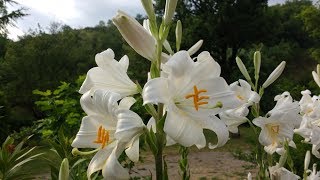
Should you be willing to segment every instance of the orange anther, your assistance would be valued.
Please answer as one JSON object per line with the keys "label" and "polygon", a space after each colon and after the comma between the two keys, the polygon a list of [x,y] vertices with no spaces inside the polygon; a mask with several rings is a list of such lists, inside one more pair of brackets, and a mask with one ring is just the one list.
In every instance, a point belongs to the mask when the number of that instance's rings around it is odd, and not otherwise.
{"label": "orange anther", "polygon": [[105,146],[109,141],[109,131],[105,130],[105,128],[104,128],[101,126],[100,126],[97,133],[97,138],[94,142],[94,143],[101,144],[101,148],[104,148]]}
{"label": "orange anther", "polygon": [[198,111],[199,107],[199,105],[201,105],[208,104],[208,102],[204,101],[206,102],[198,102],[205,99],[209,99],[209,96],[199,96],[200,93],[204,93],[208,91],[204,89],[202,89],[198,90],[196,86],[194,86],[194,94],[188,94],[184,97],[187,99],[193,97],[193,101],[195,109]]}

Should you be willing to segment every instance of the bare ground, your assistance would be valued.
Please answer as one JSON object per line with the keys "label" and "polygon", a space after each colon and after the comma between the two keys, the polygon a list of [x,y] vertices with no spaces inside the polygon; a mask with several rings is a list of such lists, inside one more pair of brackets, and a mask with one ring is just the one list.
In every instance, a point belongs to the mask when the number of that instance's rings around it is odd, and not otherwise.
{"label": "bare ground", "polygon": [[[248,172],[255,174],[256,170],[255,165],[249,162],[244,161],[237,159],[233,156],[231,152],[221,152],[206,150],[204,151],[190,152],[188,157],[191,175],[191,180],[199,180],[197,179],[206,180],[204,179],[213,180],[231,180],[246,179]],[[131,170],[131,177],[147,177],[152,174],[153,178],[151,179],[155,179],[155,169],[153,157],[150,152],[142,152],[143,162],[136,163],[135,167]],[[179,160],[179,156],[177,152],[172,150],[164,152],[168,167],[168,175],[170,180],[173,179],[173,180],[180,179],[178,162]]]}

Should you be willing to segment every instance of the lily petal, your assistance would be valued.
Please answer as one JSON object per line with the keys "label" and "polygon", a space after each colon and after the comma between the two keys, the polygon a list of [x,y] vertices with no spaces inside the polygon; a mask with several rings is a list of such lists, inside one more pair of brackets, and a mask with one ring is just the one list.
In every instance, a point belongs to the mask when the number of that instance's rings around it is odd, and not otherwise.
{"label": "lily petal", "polygon": [[144,103],[143,103],[144,105],[150,103],[154,104],[161,103],[168,103],[169,99],[170,99],[170,95],[168,81],[166,78],[154,78],[156,79],[152,79],[146,83],[143,89],[142,95],[143,97]]}
{"label": "lily petal", "polygon": [[139,160],[139,136],[141,135],[136,135],[131,141],[129,144],[129,146],[125,151],[130,160],[132,160],[134,162],[138,162]]}
{"label": "lily petal", "polygon": [[88,166],[87,174],[87,178],[90,179],[91,175],[95,172],[101,170],[112,152],[116,145],[116,142],[112,142],[114,143],[109,144],[106,148],[99,150],[95,155],[90,162]]}
{"label": "lily petal", "polygon": [[130,179],[130,177],[127,169],[123,168],[121,164],[119,163],[118,159],[120,155],[123,151],[125,147],[126,146],[122,143],[117,142],[117,144],[116,146],[111,153],[109,157],[104,165],[102,169],[102,174],[105,179],[120,180],[125,180]]}
{"label": "lily petal", "polygon": [[203,129],[204,128],[208,129],[216,133],[218,140],[217,144],[212,145],[214,144],[209,143],[208,147],[211,149],[213,149],[219,147],[220,147],[226,144],[226,143],[229,139],[229,134],[228,130],[226,126],[220,119],[215,116],[211,116],[209,117],[203,121],[202,122]]}
{"label": "lily petal", "polygon": [[119,104],[119,109],[130,109],[130,107],[137,101],[132,97],[126,97],[122,99]]}
{"label": "lily petal", "polygon": [[122,142],[127,142],[129,141],[138,134],[140,134],[142,133],[145,126],[143,123],[142,119],[139,116],[139,115],[132,111],[124,109],[120,109],[119,111],[118,109],[117,115],[118,121],[116,130],[115,134],[115,138]]}
{"label": "lily petal", "polygon": [[[169,136],[175,141],[180,144],[186,147],[189,147],[195,144],[199,149],[204,147],[206,146],[206,142],[205,138],[201,124],[196,123],[195,121],[188,116],[182,111],[176,107],[172,107],[169,109],[171,110],[167,112],[167,115],[164,126],[164,130],[167,134]],[[174,106],[176,105],[171,105]]]}

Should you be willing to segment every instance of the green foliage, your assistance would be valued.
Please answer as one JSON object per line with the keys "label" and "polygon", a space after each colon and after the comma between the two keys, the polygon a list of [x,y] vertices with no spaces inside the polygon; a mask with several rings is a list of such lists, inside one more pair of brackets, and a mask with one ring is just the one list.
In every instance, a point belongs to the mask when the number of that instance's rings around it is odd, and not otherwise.
{"label": "green foliage", "polygon": [[41,169],[39,172],[39,167],[33,166],[32,167],[32,163],[36,163],[40,159],[38,158],[44,154],[42,153],[36,153],[36,147],[28,148],[29,147],[24,147],[25,142],[30,138],[30,136],[21,141],[18,145],[14,145],[14,139],[9,136],[4,142],[1,147],[0,150],[0,179],[6,180],[23,179],[33,179],[39,173],[41,173]]}
{"label": "green foliage", "polygon": [[79,180],[83,180],[87,179],[86,172],[86,168],[88,164],[91,157],[92,156],[84,156],[86,157],[76,156],[72,155],[72,149],[71,144],[73,140],[73,138],[66,137],[63,129],[60,129],[56,138],[52,140],[48,140],[49,145],[53,148],[47,154],[45,161],[49,164],[49,165],[51,169],[51,178],[54,179],[58,179],[59,177],[60,168],[62,161],[63,163],[63,159],[68,159],[69,169],[69,175],[70,179]]}
{"label": "green foliage", "polygon": [[81,76],[73,83],[60,82],[62,84],[54,90],[45,90],[47,91],[34,90],[33,93],[40,96],[40,99],[37,101],[35,103],[39,109],[43,114],[44,118],[38,121],[38,130],[42,135],[45,138],[52,136],[56,136],[58,131],[62,127],[66,129],[68,133],[68,137],[74,135],[79,127],[81,118],[85,115],[80,105],[80,94],[77,92],[81,85],[85,77],[86,76]]}

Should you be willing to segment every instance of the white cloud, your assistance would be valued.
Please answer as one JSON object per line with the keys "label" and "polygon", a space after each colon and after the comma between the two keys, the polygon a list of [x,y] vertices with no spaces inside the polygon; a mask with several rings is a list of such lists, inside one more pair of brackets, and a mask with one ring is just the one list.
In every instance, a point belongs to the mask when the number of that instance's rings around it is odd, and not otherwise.
{"label": "white cloud", "polygon": [[[12,27],[8,28],[10,33],[8,37],[16,39],[18,35],[19,36],[31,29],[37,28],[39,23],[43,27],[48,27],[50,23],[55,22],[66,24],[74,28],[82,27],[91,26],[97,25],[100,20],[106,21],[112,18],[116,13],[118,9],[124,10],[129,14],[133,16],[139,13],[141,14],[145,12],[144,11],[142,6],[140,0],[15,0],[23,7],[28,8],[27,12],[29,15],[24,17],[16,22],[17,28]],[[9,7],[9,11],[17,8],[20,6]]]}

